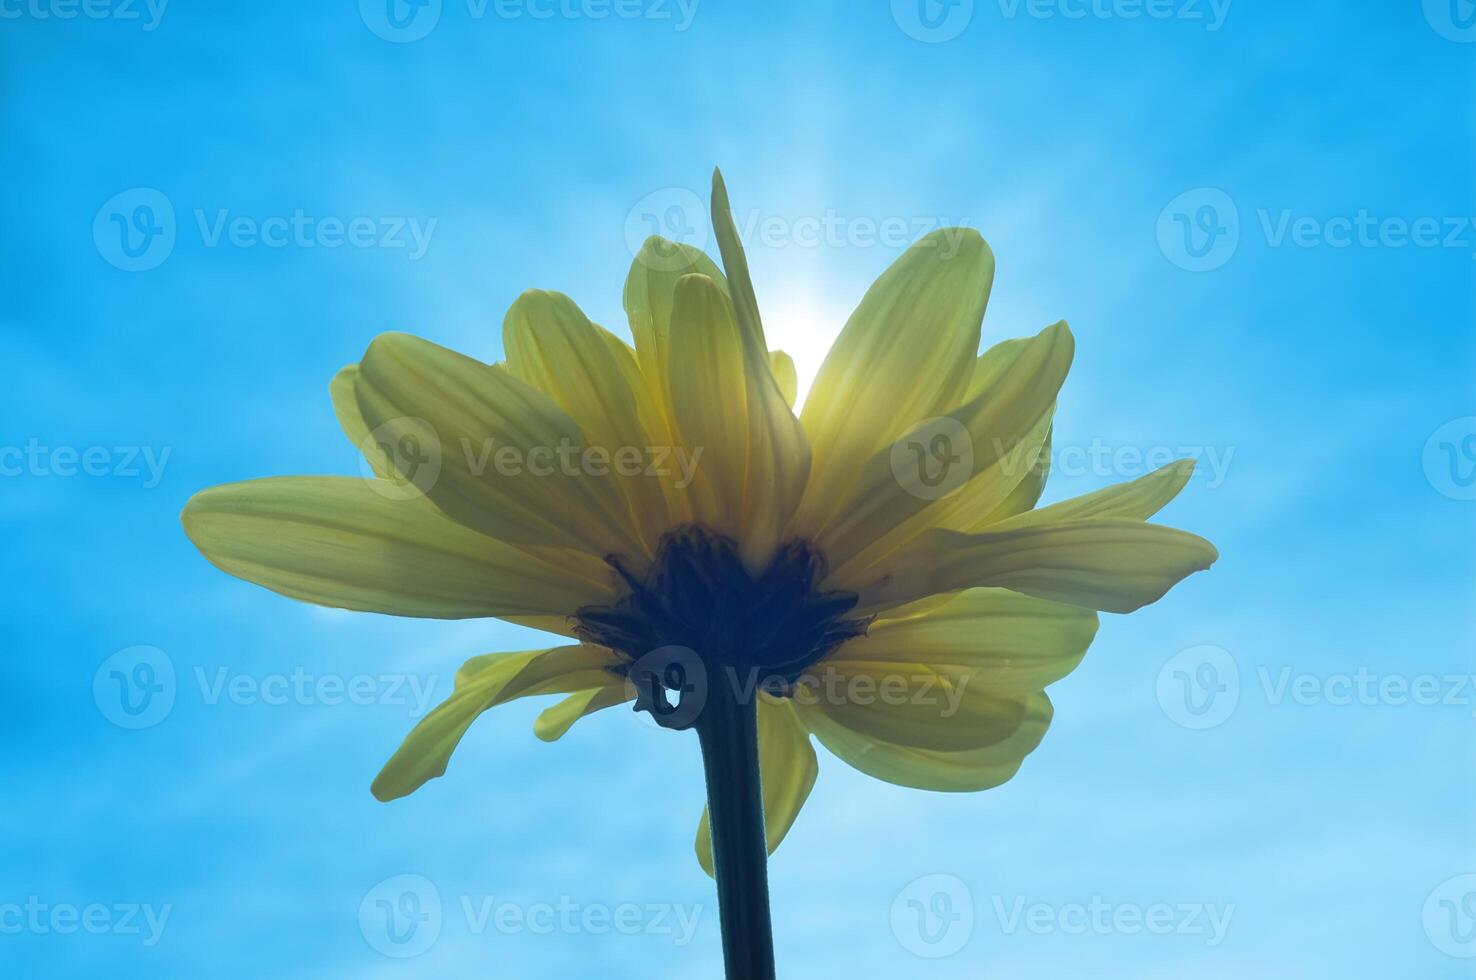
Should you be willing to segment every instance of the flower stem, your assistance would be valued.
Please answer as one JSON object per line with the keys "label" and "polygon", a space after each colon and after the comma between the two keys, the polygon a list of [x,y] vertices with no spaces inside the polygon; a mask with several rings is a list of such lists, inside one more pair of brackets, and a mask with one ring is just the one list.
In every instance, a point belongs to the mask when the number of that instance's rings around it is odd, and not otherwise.
{"label": "flower stem", "polygon": [[702,753],[707,787],[714,866],[727,980],[773,980],[775,972],[767,877],[767,850],[758,757],[756,691],[741,691],[742,685],[726,671],[713,671],[707,697],[696,724]]}

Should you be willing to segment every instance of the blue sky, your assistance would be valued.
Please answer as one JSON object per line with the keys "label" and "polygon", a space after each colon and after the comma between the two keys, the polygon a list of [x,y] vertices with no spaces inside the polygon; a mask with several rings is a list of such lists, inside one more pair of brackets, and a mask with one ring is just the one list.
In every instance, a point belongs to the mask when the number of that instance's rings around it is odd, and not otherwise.
{"label": "blue sky", "polygon": [[[771,337],[810,373],[865,287],[917,233],[948,223],[979,227],[999,258],[985,337],[1019,336],[1066,317],[1079,351],[1059,407],[1052,501],[1142,473],[1149,452],[1201,455],[1200,473],[1164,518],[1215,540],[1224,558],[1155,606],[1105,623],[1083,667],[1053,689],[1057,723],[1014,781],[985,795],[937,796],[875,783],[823,754],[819,788],[771,866],[779,962],[790,977],[1461,978],[1476,956],[1476,777],[1472,471],[1476,458],[1471,4],[1137,0],[737,3],[732,0],[455,0],[409,5],[0,0],[1,283],[0,512],[6,539],[0,829],[0,968],[7,976],[420,977],[577,975],[598,961],[611,977],[714,976],[719,946],[712,890],[690,853],[703,793],[695,745],[612,710],[550,747],[530,735],[538,704],[509,705],[473,728],[445,779],[392,806],[373,801],[368,783],[411,725],[421,693],[441,692],[467,656],[537,644],[531,632],[494,622],[411,622],[308,608],[225,577],[200,558],[178,529],[180,507],[200,487],[263,475],[358,472],[329,408],[326,381],[383,329],[409,330],[489,360],[499,358],[501,313],[528,286],[566,290],[597,320],[624,332],[619,289],[647,219],[703,240],[691,202],[720,164],[734,196]],[[374,917],[407,893],[442,904],[409,959]],[[124,711],[113,671],[169,688],[142,716]]]}

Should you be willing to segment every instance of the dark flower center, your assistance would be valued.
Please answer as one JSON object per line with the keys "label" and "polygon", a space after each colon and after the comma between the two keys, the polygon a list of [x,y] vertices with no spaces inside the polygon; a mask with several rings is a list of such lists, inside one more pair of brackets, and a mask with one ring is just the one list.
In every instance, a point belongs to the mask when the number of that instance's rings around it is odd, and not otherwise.
{"label": "dark flower center", "polygon": [[[854,593],[818,591],[825,571],[823,557],[802,540],[784,543],[761,574],[753,575],[743,566],[736,542],[701,525],[687,525],[668,532],[661,541],[655,561],[643,577],[634,576],[616,555],[606,559],[628,585],[630,592],[613,605],[583,607],[575,613],[575,633],[584,641],[609,647],[627,655],[638,669],[644,658],[654,657],[662,663],[649,669],[655,680],[669,690],[678,690],[684,670],[662,651],[685,650],[710,674],[721,671],[773,694],[784,695],[807,669],[846,640],[866,633],[870,617],[846,617],[858,601]],[[632,677],[644,694],[644,678]]]}

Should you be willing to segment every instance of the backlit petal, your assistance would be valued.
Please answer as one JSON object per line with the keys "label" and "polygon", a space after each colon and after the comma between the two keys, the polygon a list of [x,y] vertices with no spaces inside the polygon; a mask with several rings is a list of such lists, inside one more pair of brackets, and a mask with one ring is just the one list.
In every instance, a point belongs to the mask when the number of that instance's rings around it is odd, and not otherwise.
{"label": "backlit petal", "polygon": [[916,600],[923,596],[977,586],[1000,586],[1028,594],[1110,612],[1127,613],[1155,601],[1188,575],[1208,568],[1219,556],[1212,544],[1191,533],[1130,519],[1100,518],[969,534],[943,530],[928,531],[894,559],[881,577],[861,590],[860,611],[874,611]]}
{"label": "backlit petal", "polygon": [[371,791],[383,802],[409,795],[429,780],[443,775],[452,753],[476,717],[489,708],[523,696],[569,692],[588,688],[605,669],[620,662],[615,654],[603,648],[582,645],[478,658],[459,673],[454,693],[417,724],[374,781]]}
{"label": "backlit petal", "polygon": [[1054,713],[1049,699],[1042,693],[1026,697],[1024,715],[1018,728],[1007,738],[993,745],[965,752],[943,752],[881,740],[846,728],[824,714],[811,710],[802,710],[801,716],[823,745],[839,758],[867,775],[902,786],[944,792],[972,792],[996,787],[1014,776],[1026,756],[1040,744]]}
{"label": "backlit petal", "polygon": [[357,478],[299,477],[266,479],[215,487],[194,495],[181,515],[186,533],[208,559],[226,572],[288,596],[327,606],[408,616],[451,619],[490,616],[567,616],[584,604],[609,602],[612,595],[611,574],[597,559],[574,552],[561,553],[558,562],[480,534],[447,518],[422,498],[396,499],[396,485]]}

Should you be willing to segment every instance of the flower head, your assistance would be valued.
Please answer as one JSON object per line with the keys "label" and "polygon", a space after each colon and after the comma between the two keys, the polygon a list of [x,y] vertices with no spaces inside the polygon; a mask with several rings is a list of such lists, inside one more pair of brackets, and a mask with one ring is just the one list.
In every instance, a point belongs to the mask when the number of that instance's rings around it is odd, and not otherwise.
{"label": "flower head", "polygon": [[[1007,781],[1042,738],[1053,713],[1044,689],[1078,665],[1097,628],[1097,611],[1132,612],[1217,558],[1213,546],[1194,535],[1146,522],[1184,487],[1193,465],[1182,460],[1130,483],[1037,509],[1047,473],[1054,407],[1075,346],[1065,323],[976,352],[995,261],[981,236],[953,228],[919,240],[869,290],[839,336],[797,416],[793,362],[768,344],[721,178],[715,178],[712,213],[724,268],[693,247],[651,238],[637,256],[623,292],[634,347],[590,321],[567,296],[531,290],[515,301],[504,322],[505,363],[487,364],[407,334],[385,334],[331,382],[332,401],[348,437],[363,449],[374,478],[276,478],[217,487],[194,496],[182,516],[189,537],[221,569],[289,596],[333,607],[428,618],[497,617],[571,638],[549,649],[475,657],[458,672],[454,693],[417,725],[372,785],[380,800],[397,799],[443,773],[458,741],[481,712],[517,697],[563,695],[534,724],[539,738],[558,739],[583,715],[632,700],[670,728],[687,727],[699,677],[722,671],[757,698],[762,791],[771,851],[792,825],[819,771],[811,737],[860,771],[897,784],[944,791],[978,791]],[[709,858],[706,817],[698,833],[698,857]]]}

